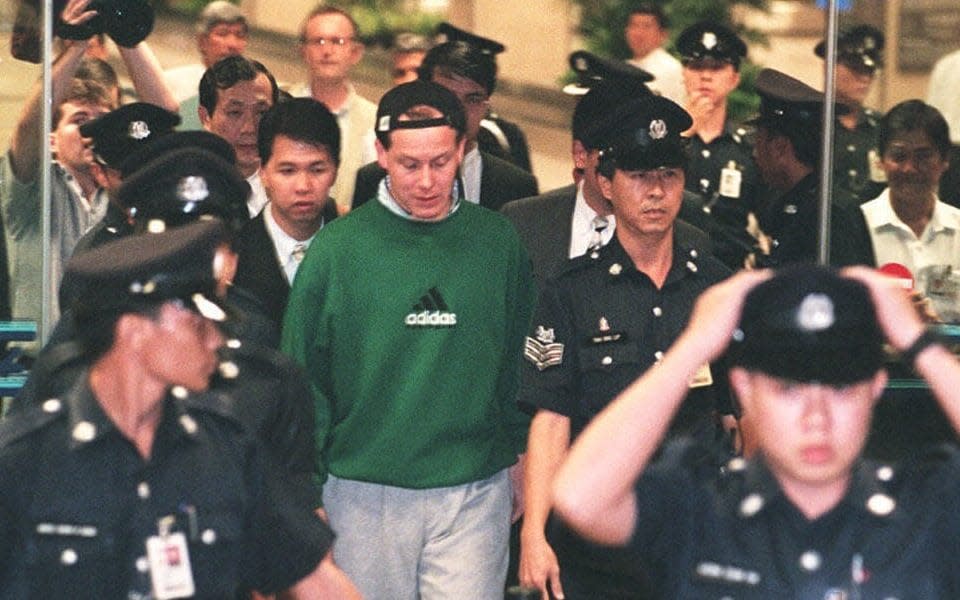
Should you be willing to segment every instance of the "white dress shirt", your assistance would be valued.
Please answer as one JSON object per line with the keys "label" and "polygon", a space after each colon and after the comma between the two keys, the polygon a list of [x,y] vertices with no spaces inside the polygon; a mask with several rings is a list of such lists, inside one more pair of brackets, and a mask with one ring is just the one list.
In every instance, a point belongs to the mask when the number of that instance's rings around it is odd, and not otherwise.
{"label": "white dress shirt", "polygon": [[[282,230],[275,220],[268,204],[264,211],[264,220],[267,231],[272,240],[278,261],[287,278],[288,283],[292,284],[299,266],[302,261],[303,256],[316,234],[303,241],[295,239]],[[300,253],[299,258],[294,254],[300,245]]]}
{"label": "white dress shirt", "polygon": [[259,168],[256,172],[246,179],[251,188],[251,193],[247,200],[248,211],[251,218],[256,217],[267,203],[269,199],[267,195],[260,176]]}
{"label": "white dress shirt", "polygon": [[[596,230],[593,220],[599,215],[587,203],[583,195],[583,183],[579,182],[572,218],[569,258],[574,258],[586,254],[595,238]],[[601,246],[605,246],[612,238],[615,230],[615,218],[612,214],[607,216],[608,225],[600,233]]]}
{"label": "white dress shirt", "polygon": [[474,148],[465,154],[460,169],[462,179],[464,187],[464,199],[471,203],[480,204],[480,195],[482,168],[482,163],[479,149],[475,146]]}

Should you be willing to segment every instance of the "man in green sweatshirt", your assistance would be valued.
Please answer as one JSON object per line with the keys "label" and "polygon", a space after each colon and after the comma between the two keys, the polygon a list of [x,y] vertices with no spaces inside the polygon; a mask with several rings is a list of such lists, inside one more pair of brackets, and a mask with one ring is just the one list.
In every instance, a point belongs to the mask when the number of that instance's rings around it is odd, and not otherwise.
{"label": "man in green sweatshirt", "polygon": [[452,93],[433,82],[418,81],[395,87],[380,100],[376,124],[378,162],[388,172],[379,189],[377,202],[370,202],[324,228],[311,245],[295,279],[285,317],[282,347],[306,368],[315,396],[324,510],[339,534],[334,557],[369,598],[502,598],[513,493],[511,475],[525,446],[527,417],[518,409],[515,398],[521,349],[535,297],[529,261],[512,226],[502,215],[463,201],[456,177],[464,149],[465,110]]}

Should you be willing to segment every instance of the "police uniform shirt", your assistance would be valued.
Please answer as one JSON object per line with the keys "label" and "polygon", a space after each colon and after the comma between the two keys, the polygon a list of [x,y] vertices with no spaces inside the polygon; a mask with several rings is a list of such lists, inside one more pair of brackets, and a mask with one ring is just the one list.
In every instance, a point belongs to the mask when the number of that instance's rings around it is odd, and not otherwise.
{"label": "police uniform shirt", "polygon": [[[705,255],[681,234],[675,233],[672,264],[662,288],[658,289],[647,275],[637,270],[616,236],[592,258],[593,252],[571,261],[569,268],[547,285],[538,305],[532,331],[527,339],[522,374],[520,400],[527,405],[552,411],[570,417],[574,436],[623,389],[659,360],[686,325],[695,300],[704,289],[726,277],[730,272],[713,257]],[[676,422],[684,430],[701,427],[712,418],[716,400],[714,384],[694,389]]]}
{"label": "police uniform shirt", "polygon": [[867,201],[875,197],[886,186],[886,177],[880,165],[880,156],[878,142],[880,114],[870,109],[864,108],[860,115],[854,128],[848,129],[837,121],[835,130],[834,153],[834,185],[838,186],[853,195],[858,204]]}
{"label": "police uniform shirt", "polygon": [[[721,135],[708,144],[698,134],[690,138],[688,147],[690,159],[686,172],[686,189],[702,195],[715,218],[727,224],[746,227],[748,212],[757,212],[760,207],[760,178],[752,156],[752,147],[745,139],[746,131],[728,121]],[[726,168],[735,173],[725,173]]]}
{"label": "police uniform shirt", "polygon": [[929,600],[960,598],[960,513],[956,509],[960,500],[960,457],[955,449],[939,450],[900,468],[869,461],[856,463],[846,495],[836,507],[813,521],[807,519],[785,496],[761,458],[748,463],[736,458],[719,471],[691,444],[676,441],[643,474],[637,484],[637,525],[629,546],[642,557],[655,561],[663,580],[659,597],[693,599],[759,599],[782,598],[838,600],[870,599],[903,600],[910,598]]}
{"label": "police uniform shirt", "polygon": [[230,416],[223,396],[211,394],[166,399],[149,460],[144,460],[129,440],[118,431],[92,395],[85,376],[60,399],[48,399],[0,423],[0,569],[0,597],[33,598],[151,598],[150,566],[146,554],[146,539],[158,535],[158,519],[173,517],[171,531],[185,535],[197,598],[232,598],[238,590],[253,588],[271,592],[290,586],[313,570],[332,545],[332,532],[310,509],[293,504],[267,457]]}
{"label": "police uniform shirt", "polygon": [[[760,264],[764,266],[776,267],[792,263],[816,261],[818,252],[819,220],[819,186],[817,173],[810,173],[788,192],[772,203],[760,218],[760,226],[763,232],[771,238],[771,247],[769,255],[762,258]],[[837,266],[856,264],[874,265],[873,253],[869,235],[863,216],[852,200],[838,200],[841,194],[834,194],[831,210],[830,233],[830,264]]]}

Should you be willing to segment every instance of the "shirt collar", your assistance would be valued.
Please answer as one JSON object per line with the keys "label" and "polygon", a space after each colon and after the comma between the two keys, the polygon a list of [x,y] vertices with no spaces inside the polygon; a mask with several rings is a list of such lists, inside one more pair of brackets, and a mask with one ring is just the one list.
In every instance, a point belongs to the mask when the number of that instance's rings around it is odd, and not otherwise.
{"label": "shirt collar", "polygon": [[[114,432],[120,433],[116,426],[100,405],[89,386],[89,371],[85,370],[65,396],[62,401],[68,405],[68,431],[71,449],[78,450]],[[180,402],[175,401],[177,397],[185,398],[188,394],[183,388],[174,388],[164,400],[163,413],[157,431],[166,430],[174,433],[175,437],[193,438],[199,429],[197,423],[184,409]],[[170,421],[177,423],[172,427],[167,426]],[[55,398],[46,402],[58,402]]]}
{"label": "shirt collar", "polygon": [[439,222],[447,219],[459,209],[462,199],[460,192],[459,180],[455,180],[451,193],[454,199],[449,212],[446,216],[436,221],[428,221],[415,218],[397,203],[390,191],[389,175],[385,175],[378,186],[377,200],[392,213],[407,220],[415,222]]}
{"label": "shirt collar", "polygon": [[[574,258],[585,254],[588,249],[594,232],[593,219],[599,215],[587,202],[583,193],[583,180],[577,184],[577,191],[571,221],[571,234],[568,258]],[[613,237],[616,224],[615,216],[611,214],[607,216],[608,226],[601,234],[602,245],[606,245]]]}
{"label": "shirt collar", "polygon": [[265,225],[268,233],[273,241],[276,252],[282,264],[291,254],[297,244],[303,244],[307,249],[317,233],[315,233],[305,240],[297,240],[283,231],[281,227],[277,224],[272,214],[271,204],[268,202],[263,211]]}
{"label": "shirt collar", "polygon": [[[673,228],[673,250],[670,269],[662,287],[665,287],[683,278],[699,276],[702,253],[691,245],[682,235],[678,235],[676,227]],[[632,260],[615,234],[606,245],[600,249],[599,259],[606,267],[611,276],[617,278],[631,274],[649,279],[647,275],[637,270]]]}

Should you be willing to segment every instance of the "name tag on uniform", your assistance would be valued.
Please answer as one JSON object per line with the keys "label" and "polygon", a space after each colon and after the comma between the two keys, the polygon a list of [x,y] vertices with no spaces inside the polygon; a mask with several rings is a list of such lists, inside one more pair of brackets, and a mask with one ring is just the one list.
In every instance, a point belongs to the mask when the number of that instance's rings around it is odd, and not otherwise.
{"label": "name tag on uniform", "polygon": [[705,387],[713,384],[712,374],[709,363],[705,363],[699,367],[689,382],[689,387],[692,388]]}
{"label": "name tag on uniform", "polygon": [[152,584],[153,596],[158,600],[168,600],[178,598],[191,597],[196,593],[185,535],[179,532],[161,536],[152,536],[148,538],[146,544]]}
{"label": "name tag on uniform", "polygon": [[741,194],[742,175],[741,171],[733,167],[732,164],[722,169],[720,179],[719,192],[720,196],[731,198],[740,198]]}

